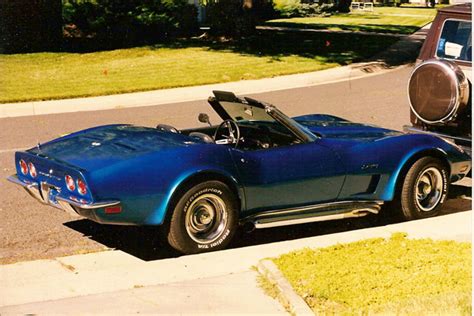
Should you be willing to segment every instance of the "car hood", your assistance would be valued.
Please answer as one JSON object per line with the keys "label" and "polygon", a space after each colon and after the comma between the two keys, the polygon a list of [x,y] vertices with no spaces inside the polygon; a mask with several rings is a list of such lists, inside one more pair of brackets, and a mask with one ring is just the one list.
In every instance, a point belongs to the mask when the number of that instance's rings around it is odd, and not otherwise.
{"label": "car hood", "polygon": [[128,159],[132,159],[136,156],[154,152],[158,150],[164,150],[179,147],[187,146],[198,143],[188,136],[174,133],[160,131],[153,128],[141,127],[129,125],[107,125],[84,130],[62,137],[28,150],[28,152],[69,164],[87,170],[99,168],[104,165],[108,165]]}
{"label": "car hood", "polygon": [[305,127],[318,136],[326,138],[351,139],[361,141],[371,141],[387,137],[403,135],[403,133],[374,126],[351,122],[335,116],[327,115],[306,115],[292,118],[297,122]]}

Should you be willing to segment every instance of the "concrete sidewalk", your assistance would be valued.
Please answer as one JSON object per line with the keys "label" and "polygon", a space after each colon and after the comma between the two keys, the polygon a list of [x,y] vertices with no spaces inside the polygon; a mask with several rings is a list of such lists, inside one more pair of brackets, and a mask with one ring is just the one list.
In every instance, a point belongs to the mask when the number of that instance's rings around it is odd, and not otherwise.
{"label": "concrete sidewalk", "polygon": [[42,314],[113,314],[117,315],[142,313],[151,314],[194,314],[217,315],[229,314],[288,315],[280,303],[266,295],[258,286],[256,280],[258,273],[254,271],[248,271],[239,273],[216,277],[145,287],[139,287],[129,290],[77,297],[53,301],[48,301],[0,308],[1,314],[23,314],[27,313]]}
{"label": "concrete sidewalk", "polygon": [[[388,238],[394,232],[407,232],[410,238],[426,238],[471,241],[472,210],[428,219],[301,239],[226,250],[218,252],[145,262],[122,251],[110,251],[58,258],[54,260],[40,260],[0,266],[0,313],[29,313],[34,312],[57,313],[67,312],[69,304],[74,304],[71,313],[111,312],[198,313],[243,313],[256,311],[270,314],[279,313],[283,310],[256,289],[255,275],[251,267],[256,265],[260,259],[277,256],[290,251],[307,247],[322,247],[369,238],[380,237]],[[173,302],[184,302],[189,303],[174,306]]]}
{"label": "concrete sidewalk", "polygon": [[133,107],[150,106],[207,99],[211,94],[213,90],[223,90],[232,91],[237,94],[250,94],[297,88],[357,79],[380,74],[395,70],[401,67],[406,67],[405,63],[413,61],[416,57],[430,25],[428,25],[413,34],[404,37],[398,42],[391,46],[388,50],[377,55],[369,61],[321,71],[255,80],[247,80],[198,86],[159,90],[94,97],[57,100],[0,104],[0,118],[84,111],[102,110]]}

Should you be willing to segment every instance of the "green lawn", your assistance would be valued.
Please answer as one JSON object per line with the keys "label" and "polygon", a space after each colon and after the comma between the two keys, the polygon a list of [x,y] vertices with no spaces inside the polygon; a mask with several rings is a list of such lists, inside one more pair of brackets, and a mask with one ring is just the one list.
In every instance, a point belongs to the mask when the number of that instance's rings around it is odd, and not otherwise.
{"label": "green lawn", "polygon": [[391,239],[372,239],[315,250],[307,249],[286,254],[273,260],[296,291],[312,308],[316,314],[345,315],[389,314],[394,315],[471,315],[472,307],[471,243],[463,243],[451,241],[415,240],[408,239],[402,234],[393,234]]}
{"label": "green lawn", "polygon": [[360,12],[345,14],[337,14],[327,17],[312,17],[298,18],[280,19],[268,21],[266,24],[276,26],[299,27],[321,29],[358,31],[392,33],[410,34],[433,20],[436,13],[435,9],[428,8],[400,7],[375,7],[373,12]]}
{"label": "green lawn", "polygon": [[0,103],[102,95],[176,87],[198,85],[247,79],[253,79],[320,70],[363,60],[383,50],[396,41],[393,38],[342,34],[295,34],[275,32],[262,32],[256,36],[237,42],[227,42],[221,43],[197,40],[190,40],[152,46],[87,53],[44,53],[5,55],[0,55]]}

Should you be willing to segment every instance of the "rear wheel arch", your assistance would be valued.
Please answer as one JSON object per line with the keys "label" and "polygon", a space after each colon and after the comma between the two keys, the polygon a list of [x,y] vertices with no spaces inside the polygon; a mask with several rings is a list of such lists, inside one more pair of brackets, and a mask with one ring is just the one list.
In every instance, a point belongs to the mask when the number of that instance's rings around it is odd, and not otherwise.
{"label": "rear wheel arch", "polygon": [[243,197],[241,193],[240,186],[238,183],[229,177],[221,173],[214,171],[202,171],[190,175],[180,182],[178,186],[175,189],[170,198],[166,208],[165,223],[168,222],[174,209],[174,208],[184,193],[186,193],[189,189],[198,184],[208,181],[218,181],[223,183],[229,187],[234,194],[238,202],[239,211],[241,210]]}
{"label": "rear wheel arch", "polygon": [[199,172],[188,177],[181,182],[175,190],[168,204],[162,230],[162,234],[173,248],[184,254],[198,253],[212,251],[224,248],[232,239],[237,229],[241,205],[238,186],[233,180],[217,172]]}

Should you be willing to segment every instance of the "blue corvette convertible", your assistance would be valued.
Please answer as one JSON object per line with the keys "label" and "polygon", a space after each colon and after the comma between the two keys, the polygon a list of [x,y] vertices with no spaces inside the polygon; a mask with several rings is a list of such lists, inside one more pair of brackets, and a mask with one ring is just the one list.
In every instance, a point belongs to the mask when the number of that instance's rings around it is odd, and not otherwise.
{"label": "blue corvette convertible", "polygon": [[462,178],[471,170],[470,158],[457,145],[429,135],[409,134],[351,122],[331,115],[311,115],[289,118],[272,105],[246,97],[237,97],[232,92],[215,91],[208,101],[223,121],[220,125],[212,125],[207,115],[200,113],[199,120],[207,126],[179,131],[167,124],[151,128],[128,125],[106,125],[80,131],[37,146],[29,150],[16,152],[15,159],[17,173],[9,178],[42,203],[57,207],[99,223],[127,225],[160,225],[170,245],[183,253],[198,253],[225,248],[239,225],[248,224],[261,228],[363,216],[376,213],[388,205],[406,219],[423,218],[436,215],[446,198],[449,184]]}

